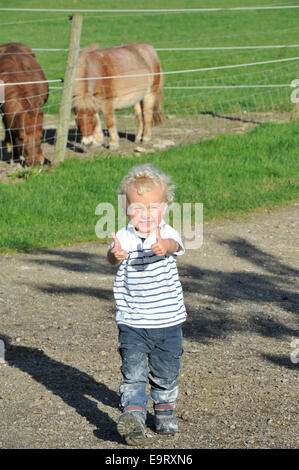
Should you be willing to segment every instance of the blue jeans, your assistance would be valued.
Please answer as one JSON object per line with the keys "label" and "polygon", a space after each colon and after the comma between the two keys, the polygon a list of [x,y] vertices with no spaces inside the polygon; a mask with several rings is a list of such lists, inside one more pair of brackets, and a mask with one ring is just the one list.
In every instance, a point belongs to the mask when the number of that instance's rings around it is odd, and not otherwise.
{"label": "blue jeans", "polygon": [[173,410],[178,393],[177,379],[180,372],[180,362],[183,351],[182,346],[182,324],[172,327],[143,329],[131,327],[123,324],[118,324],[120,345],[119,350],[122,360],[121,372],[123,376],[123,380],[120,385],[121,401],[120,406],[123,411],[142,411],[146,416],[148,397],[146,391],[147,379],[149,379],[150,389],[150,396],[157,408],[161,410]]}

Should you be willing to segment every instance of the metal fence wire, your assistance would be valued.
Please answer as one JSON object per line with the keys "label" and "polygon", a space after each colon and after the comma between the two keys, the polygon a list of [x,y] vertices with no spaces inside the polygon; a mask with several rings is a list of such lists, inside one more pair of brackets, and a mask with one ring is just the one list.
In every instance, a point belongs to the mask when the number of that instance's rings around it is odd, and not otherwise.
{"label": "metal fence wire", "polygon": [[[111,128],[108,121],[116,120],[120,151],[131,151],[137,148],[157,150],[181,143],[196,142],[220,133],[241,133],[262,122],[287,121],[298,116],[298,104],[297,91],[299,87],[298,77],[299,67],[298,44],[242,46],[238,45],[202,47],[196,45],[178,46],[169,41],[172,47],[155,46],[162,68],[159,72],[141,73],[128,66],[126,72],[119,75],[115,74],[77,76],[78,58],[80,54],[80,40],[83,18],[81,13],[75,13],[72,17],[72,23],[68,48],[48,48],[32,48],[31,52],[3,52],[0,45],[0,107],[2,116],[0,127],[0,163],[16,162],[29,165],[45,161],[55,164],[63,160],[66,155],[90,156],[100,152],[104,147],[116,151],[116,147],[111,145]],[[149,75],[153,80],[155,75],[163,76],[163,124],[158,127],[153,127],[151,140],[147,142],[139,138],[136,142],[138,131],[138,113],[133,111],[134,102],[120,110],[108,105],[116,101],[111,84],[122,81],[120,101],[126,102],[126,96],[132,92],[132,83],[136,83],[135,90],[138,95],[138,79]],[[91,90],[96,83],[101,90],[102,101],[94,113],[97,124],[97,132],[102,134],[101,140],[89,139],[91,145],[86,145],[78,126],[78,114],[74,109],[73,96],[75,83],[80,80],[94,84],[85,88]],[[254,49],[258,51],[267,49],[294,50],[293,56],[269,60],[246,60],[246,54]],[[191,68],[186,55],[189,51],[200,54],[215,54],[213,66],[200,67],[201,55]],[[63,69],[55,66],[55,77],[51,66],[41,67],[38,61],[47,54],[51,56],[51,65],[55,55],[58,63],[64,63]],[[24,57],[35,54],[37,69],[30,68],[24,69]],[[243,63],[232,63],[236,51],[245,55]],[[219,59],[224,50],[229,54],[229,63],[223,65]],[[15,66],[4,70],[1,64],[8,60],[8,55]],[[136,13],[137,10],[110,10],[114,14]],[[37,79],[35,74],[40,66],[46,79]],[[163,12],[189,13],[193,10],[163,10]],[[37,85],[46,85],[47,91],[37,93]],[[109,60],[110,71],[119,64]],[[141,109],[144,121],[144,103],[141,103]],[[225,9],[207,9],[211,12]],[[175,52],[177,61],[172,60]],[[41,151],[37,150],[40,141]],[[242,11],[236,8],[228,10]],[[35,20],[28,20],[28,24]],[[141,15],[143,10],[138,10]]]}

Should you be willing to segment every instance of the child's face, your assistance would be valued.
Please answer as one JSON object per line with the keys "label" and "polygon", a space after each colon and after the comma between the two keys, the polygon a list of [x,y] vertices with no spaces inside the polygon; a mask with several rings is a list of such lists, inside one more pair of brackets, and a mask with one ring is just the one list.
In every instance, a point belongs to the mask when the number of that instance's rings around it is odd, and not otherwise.
{"label": "child's face", "polygon": [[152,189],[141,194],[138,194],[136,184],[130,186],[127,193],[127,214],[130,218],[130,222],[134,225],[135,229],[145,236],[147,236],[158,227],[166,210],[167,206],[163,190],[158,185],[153,185]]}

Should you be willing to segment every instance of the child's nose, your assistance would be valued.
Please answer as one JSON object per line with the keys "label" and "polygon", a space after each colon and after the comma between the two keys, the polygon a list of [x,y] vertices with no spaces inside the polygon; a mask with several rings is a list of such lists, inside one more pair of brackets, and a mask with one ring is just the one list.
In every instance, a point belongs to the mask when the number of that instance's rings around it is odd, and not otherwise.
{"label": "child's nose", "polygon": [[142,211],[141,215],[142,217],[147,219],[148,218],[150,217],[150,209],[146,208],[143,208]]}

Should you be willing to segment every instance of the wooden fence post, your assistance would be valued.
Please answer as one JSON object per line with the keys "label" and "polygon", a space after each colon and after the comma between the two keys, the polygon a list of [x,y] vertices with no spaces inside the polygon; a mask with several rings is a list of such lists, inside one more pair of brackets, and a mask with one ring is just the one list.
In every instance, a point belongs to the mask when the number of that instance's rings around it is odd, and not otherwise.
{"label": "wooden fence post", "polygon": [[68,134],[71,111],[72,99],[78,57],[79,53],[82,24],[83,18],[82,14],[75,14],[72,16],[72,20],[68,50],[68,54],[64,79],[64,84],[59,113],[59,117],[56,135],[56,140],[53,161],[53,166],[64,160],[67,143]]}
{"label": "wooden fence post", "polygon": [[299,119],[299,79],[295,79],[291,84],[295,89],[293,91],[291,95],[291,101],[293,105],[293,109],[291,113],[291,121],[298,121]]}

